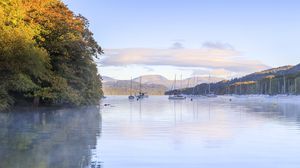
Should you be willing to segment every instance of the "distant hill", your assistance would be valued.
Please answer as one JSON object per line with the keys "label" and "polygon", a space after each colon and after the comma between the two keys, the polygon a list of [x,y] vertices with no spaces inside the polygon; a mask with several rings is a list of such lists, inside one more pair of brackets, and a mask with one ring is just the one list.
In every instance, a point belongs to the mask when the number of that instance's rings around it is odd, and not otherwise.
{"label": "distant hill", "polygon": [[[173,87],[174,83],[174,80],[169,80],[166,78],[160,75],[146,75],[136,78],[133,79],[133,87],[136,93],[137,91],[138,93],[140,79],[141,79],[143,91],[146,92],[151,95],[160,95],[164,94],[165,91],[169,90]],[[104,76],[102,76],[103,82],[103,89],[105,94],[108,95],[126,95],[130,94],[130,80],[118,80],[110,77]],[[209,82],[215,83],[216,82],[223,80],[223,78],[211,77],[210,79],[207,77],[199,77],[197,78],[188,78],[181,81],[182,80],[177,80],[176,83],[176,88],[180,88],[193,87],[197,85],[198,84]]]}
{"label": "distant hill", "polygon": [[256,81],[260,79],[262,79],[268,76],[273,75],[281,75],[288,74],[289,71],[292,71],[290,72],[291,74],[293,70],[291,69],[295,69],[296,66],[292,66],[288,65],[289,66],[284,66],[276,68],[274,68],[258,72],[253,73],[245,76],[238,79],[233,80],[233,82],[240,81],[244,82],[245,81]]}
{"label": "distant hill", "polygon": [[[104,82],[103,85],[103,90],[106,96],[107,95],[128,95],[132,92],[132,93],[133,95],[138,93],[140,90],[140,84],[137,82],[132,81],[132,91],[131,90],[131,81],[129,80],[117,80],[115,81]],[[168,88],[163,85],[155,84],[142,84],[142,92],[145,92],[150,95],[163,95],[167,89]]]}
{"label": "distant hill", "polygon": [[[211,78],[207,77],[194,77],[196,78],[191,77],[193,78],[189,78],[181,80],[180,81],[177,77],[176,84],[176,88],[183,88],[196,86],[198,84],[210,82],[213,83],[218,82],[222,80],[224,80],[224,78],[212,77]],[[170,89],[172,88],[174,84],[174,80],[169,80],[166,78],[160,75],[146,75],[133,79],[133,81],[138,82],[140,81],[140,77],[141,78],[143,79],[141,80],[143,84],[158,84],[166,86],[169,90]]]}
{"label": "distant hill", "polygon": [[300,72],[300,64],[299,64],[295,66],[293,66],[286,71],[285,70],[285,75],[293,74],[298,73]]}
{"label": "distant hill", "polygon": [[[184,79],[182,82],[182,84],[183,88],[192,87],[193,87],[199,84],[206,83],[214,83],[224,80],[224,78],[216,77],[192,77],[190,78]],[[176,84],[181,85],[180,81],[177,81],[180,82]]]}
{"label": "distant hill", "polygon": [[104,83],[107,82],[117,81],[118,80],[107,76],[102,76],[102,79]]}
{"label": "distant hill", "polygon": [[135,78],[132,80],[139,83],[141,78],[141,82],[144,84],[157,84],[162,85],[168,88],[172,85],[172,81],[171,81],[164,77],[160,75],[145,75],[137,78]]}
{"label": "distant hill", "polygon": [[[268,94],[272,95],[281,94],[300,94],[300,64],[294,66],[284,66],[276,68],[268,69],[263,71],[257,72],[244,76],[240,78],[236,78],[231,80],[225,80],[208,85],[207,83],[200,84],[194,87],[183,89],[181,93],[188,94],[206,94],[210,91],[216,94],[222,95],[223,94]],[[166,92],[166,94],[173,94],[176,90]]]}

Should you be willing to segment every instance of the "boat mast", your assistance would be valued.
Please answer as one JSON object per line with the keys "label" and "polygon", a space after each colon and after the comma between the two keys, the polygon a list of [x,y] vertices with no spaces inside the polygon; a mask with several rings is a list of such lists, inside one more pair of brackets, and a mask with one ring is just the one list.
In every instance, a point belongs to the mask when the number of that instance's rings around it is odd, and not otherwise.
{"label": "boat mast", "polygon": [[283,76],[284,80],[284,86],[283,93],[286,94],[286,79],[285,75]]}
{"label": "boat mast", "polygon": [[175,74],[174,85],[174,90],[176,90],[176,76]]}
{"label": "boat mast", "polygon": [[142,77],[140,77],[140,94],[142,94]]}
{"label": "boat mast", "polygon": [[295,90],[295,94],[297,94],[297,76],[294,81]]}
{"label": "boat mast", "polygon": [[210,79],[211,77],[209,73],[209,89],[208,87],[209,91],[208,94],[212,93],[211,92],[210,83]]}
{"label": "boat mast", "polygon": [[270,77],[269,80],[269,95],[272,95],[272,77]]}
{"label": "boat mast", "polygon": [[241,95],[241,85],[242,87],[241,83],[242,79],[241,81],[241,77],[237,80],[239,81],[238,84],[239,82],[238,88],[239,86],[238,90],[239,88],[239,95]]}
{"label": "boat mast", "polygon": [[186,89],[187,88],[191,87],[190,86],[190,78],[188,78],[187,85]]}
{"label": "boat mast", "polygon": [[180,89],[182,89],[182,75],[181,73],[181,78]]}
{"label": "boat mast", "polygon": [[[200,90],[199,92],[200,87],[196,87],[196,93],[199,94],[200,94]],[[197,86],[199,83],[199,76],[196,77],[196,81],[197,85],[196,83]]]}
{"label": "boat mast", "polygon": [[179,94],[182,94],[183,85],[182,84],[183,80],[182,79],[182,75],[181,73],[180,85]]}
{"label": "boat mast", "polygon": [[193,82],[193,88],[192,95],[195,95],[195,89],[197,85],[196,81],[196,77],[194,75]]}
{"label": "boat mast", "polygon": [[132,76],[131,78],[131,82],[130,86],[131,84],[130,89],[130,96],[132,96]]}

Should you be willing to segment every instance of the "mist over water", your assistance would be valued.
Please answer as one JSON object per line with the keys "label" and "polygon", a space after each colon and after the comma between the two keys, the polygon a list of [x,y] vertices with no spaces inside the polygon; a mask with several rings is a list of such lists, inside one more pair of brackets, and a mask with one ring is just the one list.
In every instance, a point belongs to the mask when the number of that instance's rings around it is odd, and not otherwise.
{"label": "mist over water", "polygon": [[68,109],[70,108],[60,109],[46,109],[32,110],[31,108],[27,109],[19,109],[9,113],[0,113],[0,167],[7,168],[65,168],[88,167],[91,163],[91,150],[95,148],[99,136],[101,132],[101,116],[98,108],[94,107],[85,107],[87,108]]}
{"label": "mist over water", "polygon": [[251,100],[235,98],[222,97],[207,99],[176,101],[170,101],[164,96],[153,96],[148,99],[130,101],[124,96],[114,96],[104,99],[100,108],[95,107],[33,110],[29,109],[20,109],[10,113],[0,113],[0,167],[45,168],[77,167],[96,168],[146,168],[185,167],[194,168],[198,167],[213,168],[225,167],[232,168],[278,168],[295,168],[300,166],[299,155],[300,143],[300,104],[282,103],[276,100],[267,102],[255,99]]}

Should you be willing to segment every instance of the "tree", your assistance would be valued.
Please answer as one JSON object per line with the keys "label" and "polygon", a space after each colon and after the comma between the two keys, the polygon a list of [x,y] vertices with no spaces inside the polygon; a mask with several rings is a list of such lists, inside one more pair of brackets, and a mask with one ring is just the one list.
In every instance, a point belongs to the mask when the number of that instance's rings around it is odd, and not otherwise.
{"label": "tree", "polygon": [[40,103],[55,104],[87,105],[97,103],[102,95],[102,86],[101,82],[94,59],[104,52],[94,39],[92,34],[88,28],[88,21],[81,15],[77,16],[71,11],[59,0],[0,0],[0,80],[5,81],[0,84],[0,99],[4,108],[11,104],[20,100],[28,102],[35,100],[41,100]]}

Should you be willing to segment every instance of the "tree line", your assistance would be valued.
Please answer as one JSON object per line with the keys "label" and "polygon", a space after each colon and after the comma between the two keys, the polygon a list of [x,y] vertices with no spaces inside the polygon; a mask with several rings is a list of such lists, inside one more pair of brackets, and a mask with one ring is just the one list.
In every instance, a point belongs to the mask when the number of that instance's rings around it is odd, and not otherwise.
{"label": "tree line", "polygon": [[[279,94],[287,94],[300,95],[300,64],[295,66],[287,66],[276,68],[271,69],[247,75],[243,77],[230,80],[225,80],[215,83],[210,84],[204,83],[198,85],[192,88],[187,88],[178,91],[185,94],[192,95],[205,95],[211,92],[219,95],[232,94],[242,95],[253,94],[278,95]],[[172,90],[165,93],[166,94],[174,94],[179,90]]]}
{"label": "tree line", "polygon": [[103,53],[102,49],[97,43],[93,37],[93,33],[89,30],[89,24],[87,19],[80,15],[75,15],[64,3],[59,0],[0,0],[0,110],[6,109],[14,105],[31,103],[52,105],[53,104],[86,105],[97,103],[103,94],[102,89],[101,78],[97,71],[96,65],[94,61],[97,57]]}

